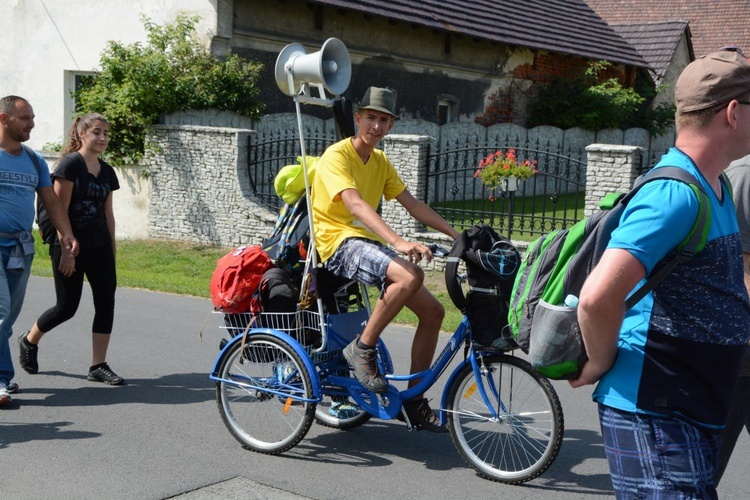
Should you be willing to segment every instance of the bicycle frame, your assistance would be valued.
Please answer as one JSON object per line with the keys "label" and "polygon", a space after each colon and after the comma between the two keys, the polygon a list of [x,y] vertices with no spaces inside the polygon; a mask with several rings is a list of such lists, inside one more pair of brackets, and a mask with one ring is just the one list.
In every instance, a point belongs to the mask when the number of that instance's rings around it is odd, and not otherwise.
{"label": "bicycle frame", "polygon": [[[379,418],[388,419],[394,418],[399,414],[402,403],[426,392],[440,377],[468,338],[468,321],[465,317],[429,369],[409,375],[398,375],[389,373],[384,370],[385,378],[390,381],[406,381],[421,379],[415,386],[400,391],[390,384],[385,393],[378,395],[365,389],[354,378],[332,375],[325,378],[326,382],[334,386],[345,388],[361,408]],[[499,392],[490,379],[489,387],[483,382],[482,372],[481,352],[469,347],[470,355],[454,369],[444,387],[441,399],[440,412],[441,425],[445,425],[448,417],[443,409],[447,407],[448,391],[451,386],[452,381],[467,363],[471,363],[479,393],[493,418],[499,418],[498,412],[488,398],[488,390],[499,400]],[[380,339],[378,350],[389,360],[390,356],[384,343]],[[400,404],[392,404],[397,400]]]}

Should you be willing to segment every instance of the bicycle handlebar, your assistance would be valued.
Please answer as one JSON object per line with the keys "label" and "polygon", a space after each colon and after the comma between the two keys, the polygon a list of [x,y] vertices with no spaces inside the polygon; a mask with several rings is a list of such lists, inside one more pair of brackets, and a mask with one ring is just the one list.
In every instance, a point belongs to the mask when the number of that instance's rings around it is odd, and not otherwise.
{"label": "bicycle handlebar", "polygon": [[440,257],[444,257],[448,255],[450,251],[450,250],[444,247],[440,246],[436,244],[430,244],[432,245],[428,245],[428,247],[434,256]]}

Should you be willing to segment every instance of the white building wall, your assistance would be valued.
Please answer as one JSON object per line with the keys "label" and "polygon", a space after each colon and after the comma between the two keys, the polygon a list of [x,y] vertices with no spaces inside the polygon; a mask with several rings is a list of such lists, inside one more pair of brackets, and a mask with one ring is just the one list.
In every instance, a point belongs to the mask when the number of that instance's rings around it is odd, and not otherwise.
{"label": "white building wall", "polygon": [[72,122],[73,102],[69,93],[73,89],[75,73],[97,72],[101,53],[109,41],[114,40],[127,45],[147,40],[141,17],[146,16],[159,25],[174,21],[179,12],[200,17],[197,29],[199,37],[208,47],[219,28],[217,9],[226,7],[226,0],[0,0],[0,31],[3,35],[3,49],[0,53],[0,97],[7,95],[19,95],[29,100],[36,114],[36,126],[27,144],[38,151],[46,144],[63,141]]}

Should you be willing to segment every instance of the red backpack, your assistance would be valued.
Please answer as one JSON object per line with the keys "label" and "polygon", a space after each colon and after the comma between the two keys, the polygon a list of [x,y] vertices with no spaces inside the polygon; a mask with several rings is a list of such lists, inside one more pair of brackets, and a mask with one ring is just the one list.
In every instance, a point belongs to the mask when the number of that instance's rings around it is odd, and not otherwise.
{"label": "red backpack", "polygon": [[256,313],[260,310],[260,306],[257,294],[261,278],[266,271],[273,266],[267,253],[259,245],[243,246],[233,250],[218,260],[210,285],[210,290],[213,306],[227,313],[240,313],[249,312]]}

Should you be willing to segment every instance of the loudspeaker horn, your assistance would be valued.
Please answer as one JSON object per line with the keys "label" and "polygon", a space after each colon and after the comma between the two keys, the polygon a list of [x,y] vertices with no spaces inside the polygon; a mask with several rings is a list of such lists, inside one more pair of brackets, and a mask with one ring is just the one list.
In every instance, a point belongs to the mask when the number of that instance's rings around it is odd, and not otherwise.
{"label": "loudspeaker horn", "polygon": [[275,65],[275,77],[278,87],[285,95],[292,96],[299,94],[303,84],[321,85],[329,92],[334,95],[341,95],[348,87],[351,76],[351,60],[346,46],[339,40],[335,38],[329,38],[323,45],[320,51],[308,54],[302,45],[295,43],[289,44],[280,52]]}

